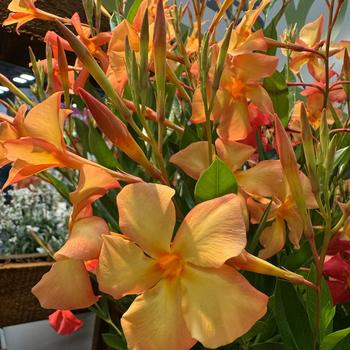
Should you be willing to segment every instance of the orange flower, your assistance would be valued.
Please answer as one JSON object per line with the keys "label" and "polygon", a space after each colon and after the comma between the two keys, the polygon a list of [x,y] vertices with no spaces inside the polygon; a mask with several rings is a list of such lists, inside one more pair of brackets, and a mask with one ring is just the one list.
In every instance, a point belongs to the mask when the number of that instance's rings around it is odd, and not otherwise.
{"label": "orange flower", "polygon": [[[264,78],[273,74],[277,66],[278,58],[258,53],[246,53],[233,56],[227,55],[225,65],[212,114],[213,119],[219,120],[219,124],[217,131],[220,137],[228,141],[235,141],[245,139],[249,134],[251,129],[248,106],[250,100],[261,111],[269,114],[273,113],[273,107],[271,99],[259,81]],[[197,86],[193,96],[191,121],[194,123],[201,123],[205,122],[205,116],[203,103],[200,86]],[[214,66],[212,63],[206,90],[210,92],[214,71]],[[212,62],[216,62],[216,58],[218,54],[218,47],[212,47]]]}
{"label": "orange flower", "polygon": [[135,177],[117,172],[114,172],[88,160],[80,157],[70,152],[64,142],[63,131],[64,122],[70,111],[66,110],[60,108],[61,97],[62,93],[55,93],[48,98],[31,109],[25,118],[26,105],[21,106],[14,120],[4,121],[9,124],[3,128],[7,130],[0,134],[0,160],[2,164],[14,162],[4,188],[23,179],[50,168],[63,166],[75,169],[80,169],[85,164],[90,164],[102,168],[113,175],[116,179],[130,181],[140,181],[140,179]]}
{"label": "orange flower", "polygon": [[[217,156],[227,164],[235,175],[239,188],[245,192],[247,187],[250,194],[262,195],[267,197],[272,196],[281,185],[283,181],[282,167],[279,161],[273,160],[260,161],[256,166],[244,171],[241,170],[244,163],[251,157],[254,152],[254,148],[250,146],[234,141],[228,142],[217,138],[215,145]],[[200,176],[209,166],[208,146],[206,141],[201,141],[192,143],[186,148],[171,156],[170,161],[178,166],[188,175],[197,180]],[[273,178],[273,184],[271,181]]]}
{"label": "orange flower", "polygon": [[[78,13],[76,13],[71,17],[71,22],[78,34],[78,37],[87,48],[92,55],[100,62],[102,69],[106,72],[109,64],[109,60],[107,55],[100,46],[110,43],[111,38],[111,33],[107,32],[102,32],[91,38],[91,33],[89,28],[81,24],[80,18]],[[58,51],[57,40],[59,38],[64,50],[73,52],[73,50],[68,42],[52,31],[48,31],[45,36],[45,42],[51,45],[54,59],[53,58],[54,79],[54,90],[57,91],[57,86],[61,86],[58,72],[57,60],[58,58]],[[71,85],[74,91],[78,88],[84,86],[89,76],[89,72],[77,58],[74,68],[70,67],[70,79]],[[75,81],[74,80],[74,70],[79,73]]]}
{"label": "orange flower", "polygon": [[[273,197],[267,221],[271,221],[272,225],[265,228],[260,237],[260,242],[264,248],[259,253],[259,257],[266,259],[274,255],[283,249],[286,239],[286,225],[289,231],[288,238],[293,245],[298,248],[301,237],[304,230],[304,223],[291,193],[285,177],[282,184],[277,185],[274,178],[270,178],[268,182],[265,183],[265,187],[274,186],[271,190]],[[247,198],[247,204],[251,217],[252,224],[258,224],[261,220],[264,211],[270,203],[271,199],[267,199],[266,193],[258,190],[254,183],[245,183],[244,188],[247,193],[253,193],[259,195]],[[299,176],[302,187],[302,192],[304,196],[307,208],[311,209],[319,207],[312,192],[310,181],[302,172],[299,172]]]}
{"label": "orange flower", "polygon": [[225,264],[226,260],[241,253],[246,243],[245,227],[239,198],[235,195],[231,194],[202,203],[193,208],[185,218],[172,242],[175,220],[175,208],[172,202],[174,190],[165,186],[154,184],[135,184],[124,187],[117,197],[120,227],[125,236],[118,235],[104,236],[97,274],[100,290],[118,299],[128,294],[139,294],[122,318],[121,323],[130,350],[151,348],[175,350],[190,349],[198,340],[206,347],[214,348],[231,342],[248,331],[256,321],[266,313],[267,296],[256,290],[234,269]]}
{"label": "orange flower", "polygon": [[64,19],[60,17],[44,11],[39,9],[35,7],[35,0],[12,0],[8,7],[8,10],[11,11],[7,19],[3,22],[3,26],[11,25],[17,23],[16,29],[17,31],[24,24],[34,19],[38,19],[52,21],[56,19],[64,21],[69,21],[68,19]]}
{"label": "orange flower", "polygon": [[[316,129],[318,129],[320,125],[324,108],[324,95],[321,90],[315,87],[308,87],[300,93],[306,97],[306,105],[305,105],[308,118],[311,125]],[[346,99],[346,94],[341,86],[338,85],[333,88],[332,89],[332,85],[329,94],[329,101],[333,104],[344,102]],[[294,107],[292,116],[291,121],[294,129],[300,130],[300,122],[301,108],[302,102],[298,101]],[[328,124],[333,124],[334,120],[332,113],[328,107],[326,113]],[[340,118],[343,112],[338,108],[334,106],[334,109]],[[314,84],[319,87],[324,88],[325,83],[321,82],[315,82]]]}
{"label": "orange flower", "polygon": [[43,275],[42,279],[33,287],[32,292],[38,299],[43,308],[64,310],[79,309],[88,307],[97,302],[98,297],[94,295],[88,273],[83,261],[87,261],[98,258],[102,243],[102,235],[110,234],[108,226],[104,220],[98,217],[93,216],[76,221],[72,227],[67,241],[64,245],[55,255],[56,260],[49,272]]}
{"label": "orange flower", "polygon": [[[310,52],[300,52],[292,51],[290,58],[290,62],[289,67],[294,73],[299,73],[302,67],[306,64],[308,65],[308,69],[315,79],[320,80],[324,80],[325,68],[323,63],[319,56],[314,53]],[[321,39],[322,35],[324,20],[324,16],[322,15],[314,21],[303,26],[299,34],[299,38],[294,42],[298,45],[304,47],[308,49],[312,49],[317,51],[322,45]]]}

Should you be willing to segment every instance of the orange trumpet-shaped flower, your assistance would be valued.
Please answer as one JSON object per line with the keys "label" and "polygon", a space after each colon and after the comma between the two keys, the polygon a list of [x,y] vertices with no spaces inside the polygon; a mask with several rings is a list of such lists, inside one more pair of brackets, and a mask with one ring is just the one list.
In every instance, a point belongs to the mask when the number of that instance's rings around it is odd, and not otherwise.
{"label": "orange trumpet-shaped flower", "polygon": [[[260,242],[264,248],[259,253],[259,257],[266,259],[274,255],[283,249],[286,239],[287,233],[287,227],[289,232],[288,237],[291,243],[298,249],[301,237],[304,230],[304,224],[303,219],[293,198],[286,179],[284,178],[282,185],[275,186],[273,178],[270,178],[269,182],[265,183],[265,187],[273,186],[273,197],[267,220],[268,222],[272,222],[272,225],[265,228],[260,237]],[[260,222],[264,212],[270,203],[271,199],[263,198],[262,195],[267,196],[261,192],[257,194],[262,197],[248,197],[247,204],[251,217],[251,222],[256,225]],[[312,209],[318,207],[316,200],[312,191],[309,179],[300,171],[299,175],[301,186],[301,192],[305,199],[306,207]],[[248,193],[257,193],[257,189],[254,183],[245,183],[245,191]]]}
{"label": "orange trumpet-shaped flower", "polygon": [[[312,52],[300,52],[292,51],[290,58],[290,62],[289,67],[294,73],[298,73],[306,63],[310,72],[316,80],[324,80],[325,68],[323,63],[318,55]],[[299,37],[295,42],[295,44],[308,49],[318,50],[322,44],[321,40],[322,36],[324,16],[322,15],[314,21],[305,25],[300,31]]]}
{"label": "orange trumpet-shaped flower", "polygon": [[55,255],[56,260],[49,272],[43,275],[42,279],[33,287],[32,292],[38,299],[43,308],[65,310],[78,309],[88,307],[97,302],[98,297],[94,295],[88,273],[83,262],[98,258],[102,243],[102,235],[109,235],[109,229],[107,224],[103,219],[93,216],[76,221],[72,227],[67,241],[64,245]]}
{"label": "orange trumpet-shaped flower", "polygon": [[[262,112],[270,114],[274,112],[272,102],[268,94],[259,81],[264,78],[270,76],[275,70],[277,66],[278,58],[258,53],[247,53],[234,56],[228,55],[226,58],[224,70],[220,82],[212,114],[213,119],[219,120],[219,125],[217,129],[220,138],[230,141],[235,141],[245,139],[252,130],[249,118],[248,104],[251,102]],[[193,95],[192,108],[192,116],[191,121],[194,123],[201,123],[205,122],[205,115],[202,97],[200,88],[198,85]],[[212,68],[209,72],[207,87],[207,91],[210,91],[214,72]],[[218,55],[218,47],[213,47],[213,57]],[[215,57],[211,62],[216,62]]]}
{"label": "orange trumpet-shaped flower", "polygon": [[241,253],[246,243],[245,227],[239,198],[235,195],[231,194],[202,203],[193,208],[185,218],[172,241],[175,222],[175,208],[172,202],[174,190],[166,186],[154,184],[135,184],[124,187],[117,197],[117,204],[119,209],[120,227],[125,236],[104,236],[97,275],[100,290],[111,295],[117,299],[130,294],[139,294],[122,318],[121,323],[130,350],[151,349],[188,350],[199,340],[206,347],[214,348],[231,342],[249,330],[266,312],[267,297],[249,284],[237,270],[224,264],[226,260]]}
{"label": "orange trumpet-shaped flower", "polygon": [[[48,98],[31,109],[25,118],[26,105],[21,107],[13,121],[8,120],[4,122],[10,124],[6,127],[8,130],[3,138],[0,132],[0,159],[1,163],[13,163],[8,179],[4,186],[4,188],[27,177],[50,168],[62,166],[80,170],[84,164],[91,164],[97,167],[104,168],[99,165],[78,156],[70,152],[64,142],[63,132],[64,120],[71,111],[60,109],[61,93],[55,93]],[[108,172],[115,176],[117,180],[125,179],[127,181],[141,180],[133,176],[111,171],[103,168]]]}
{"label": "orange trumpet-shaped flower", "polygon": [[8,7],[11,12],[8,17],[3,23],[4,26],[15,24],[17,24],[16,31],[24,24],[34,19],[48,20],[52,21],[56,19],[67,21],[69,21],[68,19],[64,19],[53,14],[44,11],[39,9],[35,5],[35,0],[12,0]]}

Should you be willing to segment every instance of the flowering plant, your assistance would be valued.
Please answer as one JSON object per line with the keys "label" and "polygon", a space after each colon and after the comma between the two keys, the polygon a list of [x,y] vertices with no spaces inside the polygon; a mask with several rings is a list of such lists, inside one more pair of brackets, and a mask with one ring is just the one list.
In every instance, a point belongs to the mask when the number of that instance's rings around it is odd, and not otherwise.
{"label": "flowering plant", "polygon": [[[55,22],[58,32],[48,31],[45,37],[46,58],[38,61],[31,51],[31,63],[36,79],[33,89],[38,101],[33,101],[2,75],[0,81],[21,100],[11,116],[0,114],[0,165],[13,164],[5,187],[36,174],[53,185],[73,206],[69,222],[69,237],[55,254],[53,267],[32,290],[43,307],[58,310],[49,321],[63,335],[82,326],[69,311],[89,307],[110,326],[110,331],[102,336],[111,349],[199,349],[203,348],[248,349],[345,349],[350,341],[350,328],[346,328],[349,306],[335,307],[349,300],[349,193],[348,189],[350,78],[349,41],[334,42],[332,33],[347,5],[341,0],[327,0],[328,24],[325,30],[324,15],[298,29],[290,28],[278,37],[275,27],[286,10],[291,14],[286,0],[267,26],[267,12],[274,6],[270,0],[222,1],[204,31],[205,2],[193,0],[192,5],[177,6],[158,0],[135,1],[106,9],[100,1],[84,1],[87,24],[82,23],[78,14],[65,19],[36,7],[34,0],[12,0],[9,6],[10,14],[4,25],[17,24],[17,31],[26,22],[35,19]],[[277,47],[286,57],[286,65],[278,71]],[[104,16],[110,19],[111,30],[101,30]],[[228,26],[223,36],[219,36],[219,25],[227,20]],[[50,172],[51,167],[60,169],[64,182]],[[76,56],[75,63],[67,60],[67,51]]]}

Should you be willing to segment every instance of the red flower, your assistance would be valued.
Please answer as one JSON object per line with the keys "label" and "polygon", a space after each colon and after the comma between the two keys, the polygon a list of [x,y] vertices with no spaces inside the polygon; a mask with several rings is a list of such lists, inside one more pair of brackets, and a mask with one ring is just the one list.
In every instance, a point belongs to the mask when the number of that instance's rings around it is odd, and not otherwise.
{"label": "red flower", "polygon": [[325,262],[323,271],[325,275],[329,277],[328,283],[332,296],[334,304],[339,304],[344,303],[350,300],[350,262],[342,258],[340,254],[337,254]]}
{"label": "red flower", "polygon": [[69,334],[78,330],[82,327],[84,322],[76,317],[71,311],[67,310],[56,310],[54,313],[50,314],[48,320],[50,325],[55,331],[61,335],[65,335]]}

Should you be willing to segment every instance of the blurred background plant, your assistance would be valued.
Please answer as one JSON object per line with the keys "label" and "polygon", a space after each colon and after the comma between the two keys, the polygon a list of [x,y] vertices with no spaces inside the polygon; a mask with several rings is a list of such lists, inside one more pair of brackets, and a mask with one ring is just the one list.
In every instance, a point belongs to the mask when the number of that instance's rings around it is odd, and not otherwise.
{"label": "blurred background plant", "polygon": [[53,190],[50,185],[41,182],[37,184],[32,184],[25,188],[20,188],[10,189],[5,196],[0,196],[0,210],[1,214],[0,225],[0,255],[7,255],[37,253],[45,253],[44,244],[50,251],[55,251],[61,247],[66,239],[68,218],[69,214],[69,204],[63,201],[59,193]]}

